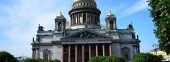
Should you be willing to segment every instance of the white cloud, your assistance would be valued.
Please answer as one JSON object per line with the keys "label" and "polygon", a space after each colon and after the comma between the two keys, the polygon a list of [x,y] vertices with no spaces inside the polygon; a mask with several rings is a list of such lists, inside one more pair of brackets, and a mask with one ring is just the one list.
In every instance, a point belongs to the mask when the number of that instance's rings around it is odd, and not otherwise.
{"label": "white cloud", "polygon": [[[4,26],[0,26],[0,28],[5,28],[5,30],[1,30],[1,36],[8,37],[6,38],[11,39],[8,41],[4,43],[7,44],[10,42],[14,43],[13,45],[6,47],[5,47],[1,45],[1,49],[8,51],[14,55],[16,56],[20,56],[24,54],[25,53],[27,53],[26,56],[31,56],[31,47],[30,43],[32,42],[32,37],[36,37],[35,36],[37,30],[38,24],[40,24],[45,27],[46,30],[52,29],[53,31],[54,27],[54,19],[57,14],[60,10],[65,10],[62,12],[68,11],[63,9],[66,9],[64,8],[71,9],[66,7],[71,4],[66,3],[62,4],[64,6],[56,5],[56,3],[63,3],[62,2],[62,0],[55,2],[55,0],[20,0],[18,4],[12,5],[13,4],[6,6],[8,5],[0,5],[0,7],[3,7],[3,10],[10,16],[0,16],[1,22],[4,22]],[[66,14],[68,18],[68,13],[64,13],[65,16]],[[56,9],[54,8],[59,7]],[[17,53],[20,52],[22,53]],[[4,19],[6,20],[3,20]],[[3,23],[0,23],[1,24]]]}
{"label": "white cloud", "polygon": [[148,8],[148,2],[145,2],[148,0],[139,0],[139,2],[138,2],[132,6],[126,9],[123,9],[125,10],[120,13],[121,16],[119,17],[125,17],[129,15],[133,14],[142,10]]}

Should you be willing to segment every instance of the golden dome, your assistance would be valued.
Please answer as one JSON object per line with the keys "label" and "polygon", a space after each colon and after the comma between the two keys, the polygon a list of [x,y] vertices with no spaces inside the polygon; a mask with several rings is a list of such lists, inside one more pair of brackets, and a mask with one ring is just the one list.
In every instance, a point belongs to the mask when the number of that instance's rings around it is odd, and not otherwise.
{"label": "golden dome", "polygon": [[86,1],[95,2],[95,0],[73,0],[73,2],[80,1]]}
{"label": "golden dome", "polygon": [[73,0],[73,2],[80,1],[78,0]]}
{"label": "golden dome", "polygon": [[60,11],[58,16],[63,16],[62,12]]}

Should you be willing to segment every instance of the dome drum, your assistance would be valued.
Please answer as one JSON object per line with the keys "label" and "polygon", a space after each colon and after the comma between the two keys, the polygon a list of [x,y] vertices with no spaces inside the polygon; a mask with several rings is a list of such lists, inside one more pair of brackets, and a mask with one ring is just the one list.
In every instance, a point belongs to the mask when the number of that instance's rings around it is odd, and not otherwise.
{"label": "dome drum", "polygon": [[94,2],[95,3],[97,1],[93,0],[72,0],[75,2],[73,3],[78,2]]}
{"label": "dome drum", "polygon": [[96,8],[97,4],[96,6],[96,3],[83,2],[75,2],[73,5],[73,9],[76,8],[83,8],[87,7],[92,8]]}
{"label": "dome drum", "polygon": [[90,12],[98,14],[101,14],[101,11],[99,9],[87,8],[76,8],[78,9],[73,9],[69,11],[69,15],[71,15],[75,13],[82,12]]}
{"label": "dome drum", "polygon": [[98,8],[97,10],[97,6],[95,0],[74,0],[74,2],[72,10],[69,11],[69,13],[71,20],[70,25],[71,23],[71,28],[76,29],[81,28],[85,28],[86,25],[89,25],[86,27],[90,28],[95,29],[100,29],[101,28],[100,23],[100,16],[101,12]]}

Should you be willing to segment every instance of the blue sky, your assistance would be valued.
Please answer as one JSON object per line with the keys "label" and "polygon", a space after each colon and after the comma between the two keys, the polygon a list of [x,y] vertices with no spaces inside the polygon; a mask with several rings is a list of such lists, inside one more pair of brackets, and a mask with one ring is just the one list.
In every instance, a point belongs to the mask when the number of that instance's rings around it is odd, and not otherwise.
{"label": "blue sky", "polygon": [[[72,6],[73,1],[71,0],[0,0],[0,50],[8,51],[9,52],[15,56],[26,56],[31,57],[32,51],[31,52],[31,47],[32,37],[35,37],[38,25],[39,24],[40,24],[45,27],[45,30],[53,30],[54,28],[54,18],[58,15],[59,11],[62,11],[64,15],[67,19],[67,21],[70,21],[68,13]],[[147,0],[97,0],[97,4],[102,13],[101,16],[101,24],[105,25],[105,20],[104,20],[110,9],[111,11],[112,9],[113,14],[115,14],[117,18],[117,22],[118,28],[123,29],[125,28],[126,30],[128,23],[129,25],[132,21],[136,34],[140,36],[139,37],[142,42],[140,43],[141,47],[141,52],[148,52],[152,49],[153,49],[152,45],[157,43],[157,40],[153,33],[154,25],[152,22],[152,18],[150,17],[150,13],[148,9],[149,9],[148,4],[146,1]]]}

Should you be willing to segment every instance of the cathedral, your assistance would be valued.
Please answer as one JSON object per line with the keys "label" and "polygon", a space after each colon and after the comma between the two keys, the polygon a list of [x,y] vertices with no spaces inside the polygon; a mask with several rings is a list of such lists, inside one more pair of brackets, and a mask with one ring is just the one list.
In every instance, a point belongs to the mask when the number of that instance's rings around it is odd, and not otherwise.
{"label": "cathedral", "polygon": [[32,46],[32,58],[35,59],[39,59],[39,58],[47,60],[51,60],[58,59],[62,62],[86,62],[91,58],[97,56],[110,56],[114,55],[119,56],[123,56],[127,58],[125,59],[131,60],[134,54],[139,53],[140,51],[140,44],[138,43],[142,42],[138,39],[138,35],[135,35],[134,29],[132,24],[129,24],[127,28],[123,29],[121,29],[117,28],[116,17],[111,11],[107,14],[105,18],[106,26],[105,28],[102,28],[100,22],[100,16],[101,12],[97,7],[96,1],[94,0],[74,0],[72,7],[68,14],[70,15],[69,27],[67,27],[67,21],[63,14],[60,12],[58,16],[57,15],[54,21],[55,26],[53,30],[51,30],[45,31],[43,26],[39,25],[36,36],[36,39],[33,38],[33,40],[31,44]]}

